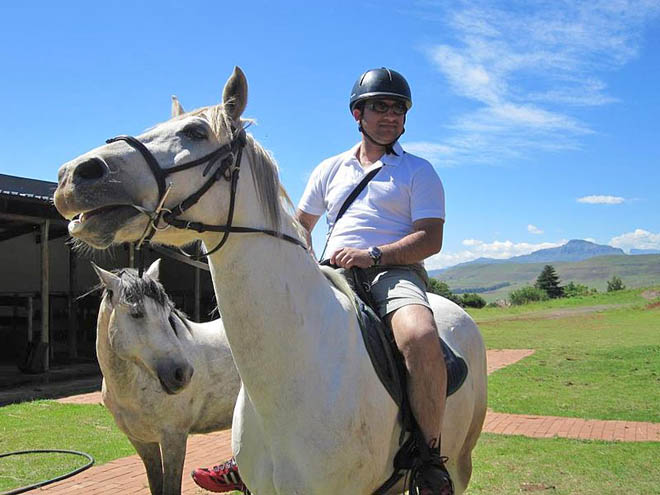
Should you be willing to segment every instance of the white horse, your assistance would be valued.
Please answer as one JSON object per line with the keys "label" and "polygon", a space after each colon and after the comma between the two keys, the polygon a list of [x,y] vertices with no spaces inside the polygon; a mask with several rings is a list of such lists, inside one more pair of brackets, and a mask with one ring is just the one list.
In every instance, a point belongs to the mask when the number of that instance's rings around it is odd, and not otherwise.
{"label": "white horse", "polygon": [[93,265],[105,289],[99,311],[97,329],[97,357],[104,377],[102,389],[103,401],[112,414],[118,426],[128,437],[145,465],[151,493],[155,495],[179,495],[188,434],[215,431],[229,427],[236,398],[240,388],[240,380],[234,364],[221,320],[200,324],[190,321],[178,312],[158,281],[158,259],[141,278],[135,270],[125,269],[115,274]]}
{"label": "white horse", "polygon": [[[208,250],[213,284],[234,360],[244,385],[237,399],[232,428],[232,447],[246,485],[256,494],[371,494],[390,476],[401,430],[397,407],[374,371],[361,336],[351,297],[330,284],[309,252],[299,245],[300,236],[271,156],[250,136],[245,137],[241,117],[247,102],[247,80],[237,67],[225,85],[222,104],[186,113],[156,126],[136,138],[118,137],[60,167],[55,203],[61,214],[70,220],[69,233],[98,249],[154,235],[152,241],[177,247],[201,238]],[[460,389],[448,398],[442,431],[442,454],[449,457],[448,466],[458,494],[464,491],[472,474],[471,453],[479,437],[486,411],[486,352],[476,324],[461,308],[440,297],[429,296],[441,337],[469,364],[469,375]],[[391,491],[401,493],[401,485]]]}

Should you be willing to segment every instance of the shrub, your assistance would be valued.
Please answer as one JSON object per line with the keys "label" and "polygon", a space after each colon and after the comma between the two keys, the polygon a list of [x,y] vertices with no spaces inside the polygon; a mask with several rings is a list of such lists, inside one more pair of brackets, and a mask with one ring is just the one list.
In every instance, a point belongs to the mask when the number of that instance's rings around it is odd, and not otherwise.
{"label": "shrub", "polygon": [[589,286],[573,283],[575,282],[571,282],[563,287],[564,295],[566,298],[585,296],[597,293],[597,289],[588,287]]}
{"label": "shrub", "polygon": [[462,295],[461,300],[462,306],[467,307],[478,308],[482,308],[486,306],[486,302],[484,298],[475,293],[468,293]]}
{"label": "shrub", "polygon": [[522,305],[531,302],[547,300],[549,297],[547,293],[543,290],[536,287],[530,286],[526,286],[516,290],[512,291],[509,296],[510,301],[514,305]]}
{"label": "shrub", "polygon": [[429,283],[428,291],[443,297],[452,301],[457,304],[462,305],[460,297],[453,294],[446,283],[435,278],[430,278]]}
{"label": "shrub", "polygon": [[611,292],[625,289],[625,286],[620,278],[616,276],[613,276],[612,279],[607,282],[607,292]]}

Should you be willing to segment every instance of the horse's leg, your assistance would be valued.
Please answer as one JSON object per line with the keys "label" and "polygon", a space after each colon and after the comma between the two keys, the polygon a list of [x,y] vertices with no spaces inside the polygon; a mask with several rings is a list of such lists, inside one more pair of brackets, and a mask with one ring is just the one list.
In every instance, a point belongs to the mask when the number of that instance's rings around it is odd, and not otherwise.
{"label": "horse's leg", "polygon": [[187,432],[167,432],[163,435],[161,444],[163,455],[163,474],[164,486],[163,495],[180,495],[181,491],[182,476],[186,450]]}
{"label": "horse's leg", "polygon": [[140,442],[129,437],[129,439],[135,448],[138,454],[142,460],[145,466],[151,494],[154,495],[163,495],[163,471],[160,448],[158,443],[146,443]]}

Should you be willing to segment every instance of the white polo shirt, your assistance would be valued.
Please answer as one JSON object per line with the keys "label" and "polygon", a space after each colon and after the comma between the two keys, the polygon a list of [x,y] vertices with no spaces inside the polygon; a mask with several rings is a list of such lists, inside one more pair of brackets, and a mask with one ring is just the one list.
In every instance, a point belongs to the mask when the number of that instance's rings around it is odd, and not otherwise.
{"label": "white polo shirt", "polygon": [[[328,230],[332,229],[332,234],[324,257],[328,258],[341,247],[352,247],[365,249],[372,246],[380,246],[398,241],[414,231],[412,222],[426,218],[445,218],[444,191],[442,183],[433,167],[428,161],[405,152],[397,141],[393,148],[397,155],[387,154],[367,169],[363,169],[356,156],[360,143],[345,152],[322,161],[313,171],[298,206],[300,210],[313,215],[327,214]],[[366,174],[374,167],[380,166],[382,161],[383,167],[371,180],[333,228],[337,214],[344,201]]]}

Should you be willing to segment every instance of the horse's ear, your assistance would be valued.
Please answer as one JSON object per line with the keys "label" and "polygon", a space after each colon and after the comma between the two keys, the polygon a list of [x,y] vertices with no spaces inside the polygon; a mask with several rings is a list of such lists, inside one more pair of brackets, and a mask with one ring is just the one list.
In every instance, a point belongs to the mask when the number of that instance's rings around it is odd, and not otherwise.
{"label": "horse's ear", "polygon": [[159,258],[153,262],[147,270],[145,274],[155,280],[159,280],[159,270],[161,259]]}
{"label": "horse's ear", "polygon": [[99,267],[93,262],[91,264],[99,278],[104,287],[110,290],[116,290],[120,283],[120,279],[114,274]]}
{"label": "horse's ear", "polygon": [[172,100],[171,111],[171,116],[172,118],[177,117],[182,115],[186,112],[185,111],[178,99],[175,95],[170,96]]}
{"label": "horse's ear", "polygon": [[234,122],[238,122],[247,104],[247,93],[248,91],[247,80],[242,70],[236,65],[232,74],[226,83],[223,92],[223,104],[227,113]]}

